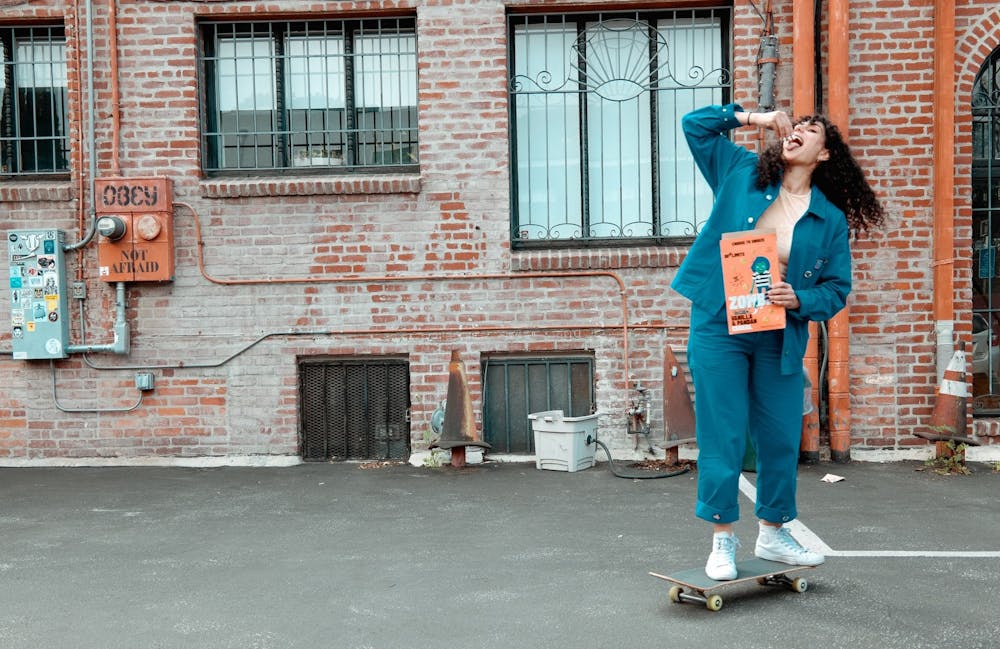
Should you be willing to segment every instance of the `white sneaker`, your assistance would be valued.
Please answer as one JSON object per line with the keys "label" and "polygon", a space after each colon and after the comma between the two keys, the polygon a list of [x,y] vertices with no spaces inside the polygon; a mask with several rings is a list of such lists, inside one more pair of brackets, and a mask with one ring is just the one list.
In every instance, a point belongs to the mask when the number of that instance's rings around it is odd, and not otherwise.
{"label": "white sneaker", "polygon": [[803,547],[791,534],[789,530],[784,527],[774,527],[760,524],[760,529],[755,549],[755,554],[758,558],[794,565],[803,565],[814,566],[824,563],[825,559],[823,555]]}
{"label": "white sneaker", "polygon": [[733,533],[715,533],[713,537],[713,549],[708,559],[705,569],[706,575],[711,579],[719,581],[730,580],[737,578],[737,572],[735,564],[736,549],[741,545],[738,539]]}

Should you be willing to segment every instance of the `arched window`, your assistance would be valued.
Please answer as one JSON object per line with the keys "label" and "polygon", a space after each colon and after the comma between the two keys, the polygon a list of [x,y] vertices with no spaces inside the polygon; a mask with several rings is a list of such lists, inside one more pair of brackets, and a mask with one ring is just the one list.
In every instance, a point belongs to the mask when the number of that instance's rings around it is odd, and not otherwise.
{"label": "arched window", "polygon": [[998,266],[997,253],[1000,246],[1000,48],[990,55],[976,79],[972,95],[973,145],[972,175],[973,269],[973,344],[972,355],[974,414],[1000,414],[1000,396],[986,396],[1000,394],[1000,270]]}

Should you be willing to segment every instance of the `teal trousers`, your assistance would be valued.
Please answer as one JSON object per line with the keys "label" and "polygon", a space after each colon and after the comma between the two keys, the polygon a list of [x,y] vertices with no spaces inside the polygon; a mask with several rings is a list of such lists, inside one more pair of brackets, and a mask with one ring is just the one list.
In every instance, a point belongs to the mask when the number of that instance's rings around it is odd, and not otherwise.
{"label": "teal trousers", "polygon": [[[801,433],[804,382],[801,370],[789,375],[781,374],[783,330],[729,335],[724,308],[713,314],[692,306],[688,361],[695,389],[695,424],[698,447],[698,490],[695,516],[714,523],[731,523],[739,519],[739,481],[748,437],[756,449],[757,488],[756,517],[773,523],[785,523],[797,517],[796,486]],[[792,366],[801,367],[801,357]]]}

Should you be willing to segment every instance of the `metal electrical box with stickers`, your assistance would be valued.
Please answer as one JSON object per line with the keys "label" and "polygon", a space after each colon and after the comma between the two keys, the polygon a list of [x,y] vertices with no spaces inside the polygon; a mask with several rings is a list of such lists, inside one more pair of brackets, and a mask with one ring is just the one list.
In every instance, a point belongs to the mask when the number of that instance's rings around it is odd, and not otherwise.
{"label": "metal electrical box with stickers", "polygon": [[10,305],[13,358],[21,360],[66,358],[69,341],[69,323],[64,246],[65,236],[63,230],[19,230],[7,232],[7,241],[10,276]]}
{"label": "metal electrical box with stickers", "polygon": [[98,263],[99,279],[110,282],[167,282],[173,280],[175,267],[173,246],[172,187],[168,178],[106,178],[95,181],[95,189],[98,239]]}

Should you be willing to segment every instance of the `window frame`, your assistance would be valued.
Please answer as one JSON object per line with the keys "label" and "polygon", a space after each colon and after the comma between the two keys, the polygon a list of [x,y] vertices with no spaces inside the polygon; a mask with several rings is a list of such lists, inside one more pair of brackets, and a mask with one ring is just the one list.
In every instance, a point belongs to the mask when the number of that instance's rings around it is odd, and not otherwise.
{"label": "window frame", "polygon": [[554,351],[540,354],[506,353],[499,352],[484,354],[481,358],[481,368],[483,439],[492,446],[494,452],[519,454],[536,452],[530,416],[534,412],[563,410],[566,417],[580,417],[594,414],[596,399],[595,377],[596,363],[594,354],[582,351]]}
{"label": "window frame", "polygon": [[972,347],[971,351],[972,385],[972,413],[975,417],[1000,415],[1000,349],[1000,275],[997,271],[997,257],[1000,246],[1000,48],[996,48],[984,62],[974,81],[971,106],[971,132],[972,148],[971,173],[972,256],[971,280],[972,296]]}
{"label": "window frame", "polygon": [[[706,103],[726,103],[731,101],[733,84],[734,17],[731,5],[699,8],[676,8],[622,11],[589,11],[558,13],[512,12],[507,15],[510,140],[510,241],[513,250],[602,247],[629,247],[651,245],[690,245],[707,219],[711,202],[711,193],[689,155],[682,138],[678,137],[680,114],[675,115],[673,132],[659,117],[658,93],[691,91],[690,110]],[[636,122],[645,141],[642,147],[649,152],[650,186],[644,186],[639,178],[639,189],[649,194],[649,221],[639,222],[652,230],[649,234],[628,234],[626,230],[624,201],[616,208],[618,220],[593,219],[588,176],[595,170],[588,159],[587,141],[595,137],[593,124],[588,123],[588,104],[595,91],[587,87],[587,62],[581,54],[571,67],[577,76],[563,80],[554,74],[550,77],[552,86],[560,86],[550,93],[577,94],[578,130],[574,132],[579,158],[576,181],[580,186],[579,192],[568,194],[567,201],[579,206],[579,215],[567,215],[566,223],[547,224],[548,233],[559,227],[576,228],[577,232],[569,236],[526,236],[526,229],[537,225],[533,220],[522,224],[521,201],[530,199],[520,196],[519,126],[518,105],[520,86],[538,82],[518,73],[516,28],[537,23],[576,27],[576,43],[571,49],[582,53],[587,45],[578,46],[582,36],[595,24],[633,20],[650,34],[649,85],[642,91],[649,96],[648,123]],[[706,20],[718,20],[718,27],[710,27],[718,38],[718,48],[709,55],[718,58],[718,68],[703,71],[705,76],[691,84],[686,84],[680,70],[662,74],[664,64],[657,61],[657,49],[653,41],[663,28],[683,27],[686,19],[695,27],[703,28]],[[673,166],[700,184],[698,198],[692,199],[691,208],[704,206],[703,213],[683,228],[687,231],[679,235],[669,231],[684,224],[675,217],[681,205],[675,201],[673,208],[674,220],[662,219],[666,209],[661,194],[679,186],[668,184],[669,165],[660,160],[659,141],[671,138],[675,141]],[[582,233],[596,224],[617,227],[621,233],[615,236],[586,236]],[[711,101],[697,100],[696,96],[708,90],[718,95]],[[662,105],[676,113],[682,104],[672,99]],[[617,161],[619,167],[632,162],[621,152]],[[533,94],[541,95],[549,92],[536,86]]]}
{"label": "window frame", "polygon": [[[0,179],[36,180],[57,178],[66,180],[70,175],[71,148],[70,135],[70,110],[68,80],[67,41],[64,25],[60,23],[25,24],[13,24],[0,25]],[[42,89],[46,96],[40,97],[36,94],[31,97],[32,106],[36,107],[40,99],[46,104],[47,110],[41,111],[34,109],[29,116],[22,109],[22,92],[25,88]],[[17,52],[24,46],[46,48],[52,56],[21,61]],[[40,72],[50,85],[28,85],[17,80],[24,74],[29,74],[33,83]],[[34,151],[33,165],[26,169],[25,158],[28,154],[25,149],[29,144]],[[45,157],[47,148],[49,164],[40,167],[38,159]],[[40,115],[47,115],[47,122],[39,119]],[[55,50],[61,50],[61,59],[56,56]],[[39,134],[39,128],[48,132]],[[25,135],[25,129],[33,132]]]}
{"label": "window frame", "polygon": [[[200,53],[199,57],[201,170],[208,177],[274,176],[311,174],[362,175],[393,173],[415,173],[419,171],[418,83],[416,18],[412,15],[260,21],[206,20],[199,23]],[[240,62],[263,60],[270,63],[262,70],[253,70],[254,81],[266,75],[273,86],[268,91],[273,102],[269,108],[259,108],[255,102],[249,110],[232,110],[236,120],[253,119],[253,131],[226,131],[221,125],[223,111],[219,75],[223,62],[232,61],[233,77],[241,74]],[[381,73],[380,78],[395,77],[399,84],[394,90],[394,97],[412,99],[406,106],[365,106],[364,61],[370,57],[377,65],[387,57],[394,57],[399,65]],[[343,105],[312,106],[313,97],[305,97],[306,104],[295,108],[294,88],[309,87],[317,60],[326,72],[322,84],[329,84],[339,71],[343,81],[339,98],[327,88],[326,102],[341,101]],[[242,39],[267,43],[272,49],[264,55],[222,57],[219,44],[229,40],[236,44]],[[381,42],[383,47],[404,41],[412,44],[412,50],[366,52],[353,50],[354,43]],[[225,138],[252,139],[250,144],[235,144],[236,155],[251,153],[253,164],[243,164],[242,159],[232,166],[225,165],[226,150],[234,148]],[[341,51],[314,53],[309,43],[333,43],[339,40]],[[358,124],[367,113],[391,122],[366,128]],[[396,159],[373,164],[372,159],[391,153]],[[301,52],[289,54],[293,43],[305,44]],[[268,123],[268,129],[256,128],[260,119]],[[336,70],[326,70],[333,63],[340,63]],[[306,128],[298,128],[295,123],[301,120]],[[392,123],[398,116],[402,125]],[[339,116],[338,124],[329,125]]]}

